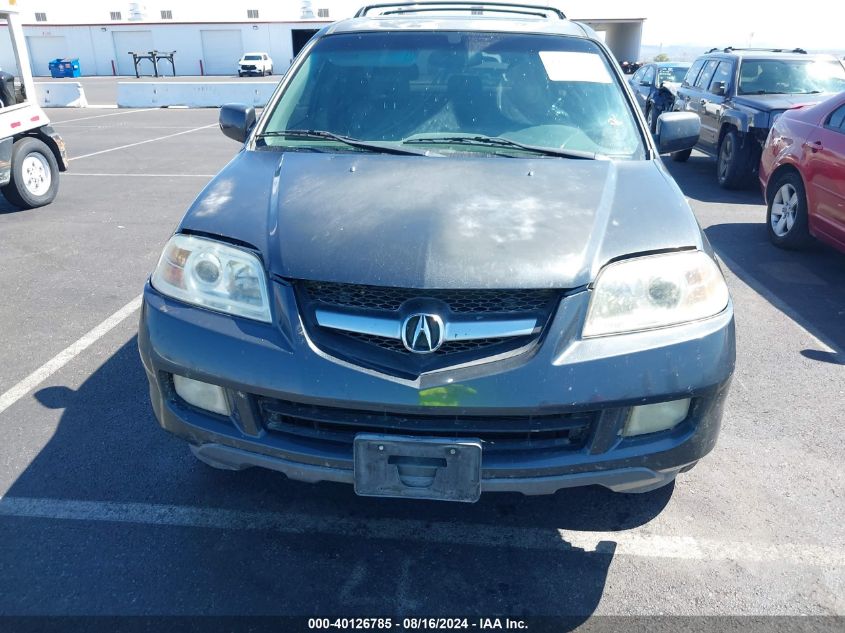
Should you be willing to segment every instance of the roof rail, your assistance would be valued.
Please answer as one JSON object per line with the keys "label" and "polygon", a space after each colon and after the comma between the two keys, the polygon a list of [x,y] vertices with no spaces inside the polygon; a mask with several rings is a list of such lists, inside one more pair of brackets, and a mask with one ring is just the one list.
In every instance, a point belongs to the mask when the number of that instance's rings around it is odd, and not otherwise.
{"label": "roof rail", "polygon": [[[807,50],[800,48],[789,49],[783,48],[757,48],[735,47],[729,46],[721,50],[723,52],[728,53],[736,51],[754,51],[765,52],[788,53],[807,54]],[[707,51],[708,54],[719,50],[717,47]]]}
{"label": "roof rail", "polygon": [[563,20],[567,19],[562,11],[553,7],[537,5],[489,1],[460,1],[454,2],[440,1],[432,2],[403,2],[376,4],[361,7],[356,13],[354,17],[358,18],[366,16],[369,12],[384,9],[389,11],[382,11],[382,15],[415,13],[439,11],[458,11],[473,12],[486,10],[498,13],[506,13],[535,16],[548,19],[554,17]]}

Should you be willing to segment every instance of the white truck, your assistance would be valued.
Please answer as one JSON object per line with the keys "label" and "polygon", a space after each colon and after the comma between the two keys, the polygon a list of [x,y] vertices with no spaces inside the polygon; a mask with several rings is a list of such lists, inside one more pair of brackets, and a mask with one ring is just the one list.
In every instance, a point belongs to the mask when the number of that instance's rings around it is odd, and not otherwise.
{"label": "white truck", "polygon": [[0,37],[9,37],[17,65],[17,77],[12,73],[0,72],[0,191],[10,204],[26,209],[47,205],[55,199],[59,185],[59,173],[68,169],[66,149],[62,138],[54,131],[46,114],[37,104],[35,87],[16,0],[0,0],[0,25],[6,21],[8,36],[0,29]]}

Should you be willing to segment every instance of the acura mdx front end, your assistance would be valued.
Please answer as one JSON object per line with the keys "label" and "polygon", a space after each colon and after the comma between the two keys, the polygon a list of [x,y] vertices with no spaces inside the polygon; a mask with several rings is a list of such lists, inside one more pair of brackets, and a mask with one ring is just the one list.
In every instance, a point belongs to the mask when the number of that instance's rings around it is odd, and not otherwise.
{"label": "acura mdx front end", "polygon": [[[220,468],[267,467],[296,480],[349,482],[360,495],[475,501],[483,490],[546,494],[566,487],[596,484],[621,492],[643,492],[669,483],[714,448],[735,359],[733,309],[724,278],[688,204],[668,173],[609,52],[589,29],[562,19],[500,18],[363,16],[333,24],[316,36],[297,59],[258,121],[251,107],[225,106],[220,127],[245,146],[197,198],[166,247],[145,289],[139,340],[155,415],[163,427],[188,441],[198,458]],[[686,115],[675,113],[658,122],[658,143],[692,143]]]}

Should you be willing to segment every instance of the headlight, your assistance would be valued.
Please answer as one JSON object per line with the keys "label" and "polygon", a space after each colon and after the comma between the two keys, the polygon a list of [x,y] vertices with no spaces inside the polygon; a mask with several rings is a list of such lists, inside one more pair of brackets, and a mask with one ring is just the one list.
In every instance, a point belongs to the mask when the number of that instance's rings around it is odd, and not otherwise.
{"label": "headlight", "polygon": [[249,252],[215,241],[187,235],[174,235],[166,246],[151,280],[153,287],[161,293],[185,302],[234,315],[266,322],[271,321],[265,273],[258,258]]}
{"label": "headlight", "polygon": [[613,263],[604,268],[600,273],[594,287],[583,332],[583,337],[588,337],[658,328],[692,321],[712,316],[724,310],[729,300],[728,290],[720,270],[712,258],[704,252],[693,251],[642,257]]}

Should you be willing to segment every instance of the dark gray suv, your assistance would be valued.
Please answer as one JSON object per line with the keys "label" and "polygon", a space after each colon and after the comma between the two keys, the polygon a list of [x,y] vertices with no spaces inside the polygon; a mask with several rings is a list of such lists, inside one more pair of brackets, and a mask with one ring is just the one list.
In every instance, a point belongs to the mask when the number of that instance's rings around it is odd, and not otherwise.
{"label": "dark gray suv", "polygon": [[[674,110],[697,113],[701,121],[701,131],[697,149],[717,158],[717,176],[719,185],[725,188],[737,188],[754,182],[761,156],[761,151],[773,123],[782,113],[791,108],[818,103],[833,94],[845,90],[845,67],[832,55],[809,55],[801,49],[743,49],[730,47],[721,50],[713,49],[693,63],[678,91]],[[690,149],[672,154],[675,161],[686,161],[690,155]]]}
{"label": "dark gray suv", "polygon": [[714,448],[735,358],[733,309],[722,274],[692,212],[657,154],[692,147],[699,124],[694,114],[663,113],[653,139],[612,56],[593,31],[544,6],[457,3],[372,6],[319,32],[299,55],[257,122],[252,107],[230,105],[220,110],[221,129],[244,147],[201,193],[182,220],[145,289],[139,343],[155,413],[162,427],[186,439],[199,459],[219,468],[267,467],[299,480],[349,482],[360,495],[475,501],[483,490],[546,494],[566,487],[596,484],[621,492],[643,492],[669,483]]}

